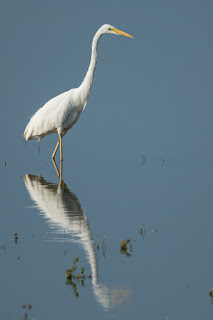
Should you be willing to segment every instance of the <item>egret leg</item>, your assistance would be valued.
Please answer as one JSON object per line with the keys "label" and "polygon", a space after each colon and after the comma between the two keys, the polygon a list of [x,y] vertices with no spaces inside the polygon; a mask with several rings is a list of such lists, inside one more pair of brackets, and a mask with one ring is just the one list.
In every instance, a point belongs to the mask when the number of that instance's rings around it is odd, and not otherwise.
{"label": "egret leg", "polygon": [[64,162],[60,161],[60,171],[59,171],[56,163],[53,157],[52,161],[54,165],[56,172],[59,178],[59,186],[62,186],[63,183],[62,176],[63,163]]}
{"label": "egret leg", "polygon": [[60,179],[60,173],[58,169],[57,165],[54,158],[52,158],[52,161],[55,168],[57,174]]}
{"label": "egret leg", "polygon": [[59,133],[59,137],[60,147],[60,161],[63,161],[62,146],[62,135],[63,134]]}
{"label": "egret leg", "polygon": [[60,139],[57,143],[54,151],[51,158],[54,159],[56,153],[60,142]]}
{"label": "egret leg", "polygon": [[63,165],[63,161],[60,161],[60,168],[59,181],[59,185],[62,186],[62,171]]}
{"label": "egret leg", "polygon": [[38,140],[38,152],[40,156],[40,145]]}

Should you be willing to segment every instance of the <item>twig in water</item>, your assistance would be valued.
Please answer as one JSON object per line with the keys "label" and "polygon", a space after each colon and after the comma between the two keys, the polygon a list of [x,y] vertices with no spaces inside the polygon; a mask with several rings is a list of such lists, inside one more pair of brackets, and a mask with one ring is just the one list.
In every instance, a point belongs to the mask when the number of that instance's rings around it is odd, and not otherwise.
{"label": "twig in water", "polygon": [[141,166],[145,164],[146,160],[146,159],[145,155],[142,155],[141,153],[141,157],[142,163],[141,161]]}
{"label": "twig in water", "polygon": [[102,252],[104,259],[106,255],[106,236],[104,236],[102,243]]}

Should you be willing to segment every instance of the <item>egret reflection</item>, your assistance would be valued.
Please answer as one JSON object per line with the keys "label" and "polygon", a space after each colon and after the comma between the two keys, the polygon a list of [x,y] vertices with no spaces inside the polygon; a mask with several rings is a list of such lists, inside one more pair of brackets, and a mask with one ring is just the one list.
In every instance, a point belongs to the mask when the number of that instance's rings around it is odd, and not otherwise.
{"label": "egret reflection", "polygon": [[119,290],[112,290],[111,290],[105,285],[100,284],[98,281],[98,266],[96,253],[94,247],[94,243],[91,231],[85,212],[82,208],[80,203],[76,195],[70,191],[66,184],[62,181],[59,186],[47,181],[40,175],[25,175],[24,179],[25,185],[30,196],[36,207],[45,220],[49,227],[55,231],[53,232],[63,237],[66,232],[66,239],[72,242],[77,242],[83,249],[91,268],[92,276],[92,283],[94,294],[99,304],[106,310],[115,304],[116,299],[112,298],[118,295]]}

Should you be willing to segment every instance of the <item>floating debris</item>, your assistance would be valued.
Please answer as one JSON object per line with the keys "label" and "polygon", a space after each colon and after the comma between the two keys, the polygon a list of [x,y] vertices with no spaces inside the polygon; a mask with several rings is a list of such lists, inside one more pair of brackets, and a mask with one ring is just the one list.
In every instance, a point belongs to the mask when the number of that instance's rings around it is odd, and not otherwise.
{"label": "floating debris", "polygon": [[156,229],[152,229],[151,232],[158,232],[158,230]]}
{"label": "floating debris", "polygon": [[145,226],[146,225],[142,224],[139,230],[139,233],[141,236],[143,240],[145,236]]}
{"label": "floating debris", "polygon": [[[125,241],[121,241],[120,244],[120,253],[127,256],[131,256],[131,255],[128,251],[128,244],[130,244],[131,240],[131,238],[126,239]],[[130,245],[130,250],[132,253],[132,245]]]}
{"label": "floating debris", "polygon": [[22,307],[23,309],[28,308],[30,311],[32,309],[32,305],[30,304],[29,303],[26,307],[26,304],[23,304]]}

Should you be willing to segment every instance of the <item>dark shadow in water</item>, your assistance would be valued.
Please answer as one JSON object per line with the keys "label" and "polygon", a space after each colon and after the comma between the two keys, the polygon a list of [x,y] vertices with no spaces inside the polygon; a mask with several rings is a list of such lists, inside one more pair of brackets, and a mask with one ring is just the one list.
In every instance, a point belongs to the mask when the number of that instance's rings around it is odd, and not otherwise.
{"label": "dark shadow in water", "polygon": [[[98,284],[98,266],[96,254],[94,248],[94,242],[87,218],[76,195],[69,190],[66,184],[62,181],[60,186],[47,181],[41,175],[25,175],[24,180],[26,188],[32,200],[50,228],[54,228],[54,233],[57,233],[62,240],[65,233],[69,238],[65,238],[72,242],[76,242],[83,248],[91,268],[92,276],[92,281],[93,291],[97,301],[107,311],[110,307],[127,299],[130,294],[127,290],[111,290],[105,285]],[[59,239],[55,239],[57,242]]]}

